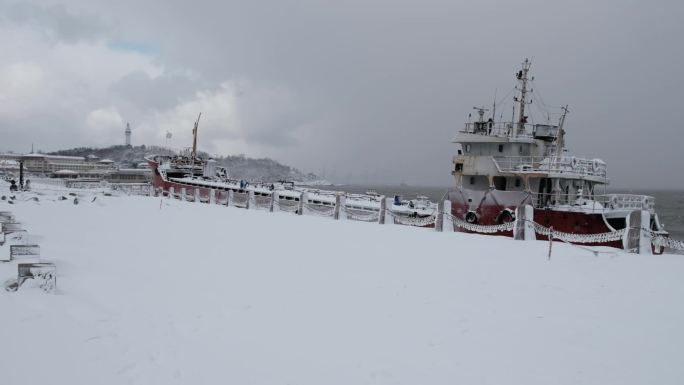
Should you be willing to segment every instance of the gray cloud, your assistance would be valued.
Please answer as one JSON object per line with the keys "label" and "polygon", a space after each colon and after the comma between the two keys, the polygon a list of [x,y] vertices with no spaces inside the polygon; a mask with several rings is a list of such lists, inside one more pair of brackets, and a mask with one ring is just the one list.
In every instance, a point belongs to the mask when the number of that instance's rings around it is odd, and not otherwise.
{"label": "gray cloud", "polygon": [[63,4],[46,5],[44,6],[32,3],[23,2],[19,3],[0,3],[0,23],[14,25],[30,27],[41,32],[48,38],[57,41],[62,41],[72,43],[81,40],[89,40],[101,38],[107,29],[101,18],[91,15],[77,14],[69,10]]}
{"label": "gray cloud", "polygon": [[[155,49],[131,49],[159,68],[161,74],[142,67],[113,79],[107,90],[93,98],[81,120],[94,109],[114,106],[124,119],[134,122],[139,141],[159,141],[166,129],[178,130],[178,143],[186,139],[196,109],[207,108],[203,145],[213,152],[243,152],[255,156],[271,156],[309,171],[355,177],[375,176],[377,181],[450,185],[450,159],[454,149],[450,141],[476,105],[491,104],[495,89],[500,98],[516,84],[512,75],[524,58],[531,55],[538,93],[550,107],[568,103],[572,112],[567,121],[569,146],[580,155],[604,158],[616,186],[684,187],[684,181],[650,170],[664,163],[677,170],[684,166],[677,143],[682,101],[684,53],[679,40],[684,31],[680,21],[684,6],[678,1],[647,3],[616,1],[551,2],[538,0],[473,2],[447,1],[378,1],[322,2],[316,1],[216,2],[123,1],[117,2],[73,1],[64,6],[45,0],[39,7],[53,17],[13,16],[13,22],[52,32],[67,42],[105,35],[108,41],[144,42]],[[94,25],[75,23],[71,33],[55,15],[94,15]],[[243,91],[221,88],[225,84],[246,85]],[[498,106],[507,118],[511,104]],[[543,119],[534,106],[535,120]]]}

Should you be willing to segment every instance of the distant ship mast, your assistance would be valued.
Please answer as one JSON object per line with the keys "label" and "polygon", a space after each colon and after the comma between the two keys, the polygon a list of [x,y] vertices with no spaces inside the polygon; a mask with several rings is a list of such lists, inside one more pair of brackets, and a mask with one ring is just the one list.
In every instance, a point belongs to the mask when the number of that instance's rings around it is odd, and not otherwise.
{"label": "distant ship mast", "polygon": [[193,144],[192,148],[191,157],[193,159],[195,159],[197,152],[197,134],[199,121],[201,117],[201,112],[200,112],[197,119],[194,124],[193,133]]}

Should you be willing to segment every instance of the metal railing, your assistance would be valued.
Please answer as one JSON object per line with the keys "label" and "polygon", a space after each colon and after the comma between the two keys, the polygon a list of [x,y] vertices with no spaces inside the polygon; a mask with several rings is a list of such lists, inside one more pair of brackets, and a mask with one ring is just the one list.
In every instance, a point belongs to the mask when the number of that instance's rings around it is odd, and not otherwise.
{"label": "metal railing", "polygon": [[520,173],[566,174],[574,176],[602,178],[607,178],[607,167],[605,163],[597,159],[590,159],[573,157],[525,156],[520,156],[516,157],[491,157],[499,172]]}
{"label": "metal railing", "polygon": [[539,208],[563,206],[566,208],[575,208],[579,211],[600,213],[609,211],[622,210],[648,210],[651,214],[655,214],[655,198],[652,196],[632,194],[612,194],[586,195],[578,196],[575,194],[567,194],[560,192],[559,194],[551,193],[534,193],[530,196],[533,206]]}
{"label": "metal railing", "polygon": [[519,123],[505,122],[488,122],[474,122],[466,123],[464,129],[460,132],[502,137],[527,137],[532,138],[534,137],[535,125],[530,123],[523,124],[523,131],[519,131]]}

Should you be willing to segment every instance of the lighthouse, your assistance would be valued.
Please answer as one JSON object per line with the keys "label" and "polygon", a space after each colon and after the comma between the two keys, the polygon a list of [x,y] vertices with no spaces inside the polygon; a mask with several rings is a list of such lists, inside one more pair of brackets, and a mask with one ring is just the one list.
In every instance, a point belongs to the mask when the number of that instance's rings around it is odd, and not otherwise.
{"label": "lighthouse", "polygon": [[131,130],[130,125],[131,124],[127,123],[125,131],[125,144],[126,146],[130,146],[131,144]]}

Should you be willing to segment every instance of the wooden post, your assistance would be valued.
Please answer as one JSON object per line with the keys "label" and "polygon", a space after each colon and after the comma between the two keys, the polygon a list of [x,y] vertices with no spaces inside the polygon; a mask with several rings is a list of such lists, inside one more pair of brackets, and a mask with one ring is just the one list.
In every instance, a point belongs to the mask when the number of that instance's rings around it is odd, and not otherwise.
{"label": "wooden post", "polygon": [[387,198],[383,195],[384,196],[380,196],[380,205],[378,223],[382,225],[385,223],[386,200],[386,199]]}
{"label": "wooden post", "polygon": [[225,206],[230,206],[233,199],[234,192],[231,188],[231,190],[228,190],[228,192]]}

